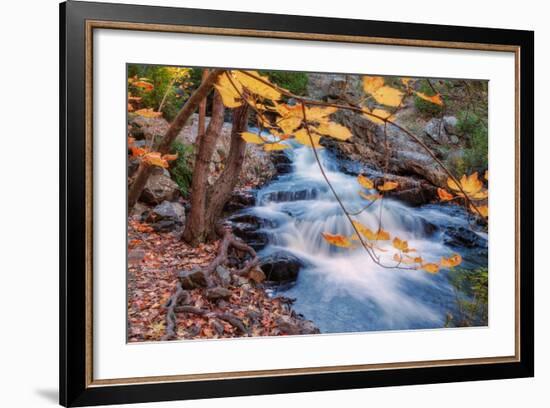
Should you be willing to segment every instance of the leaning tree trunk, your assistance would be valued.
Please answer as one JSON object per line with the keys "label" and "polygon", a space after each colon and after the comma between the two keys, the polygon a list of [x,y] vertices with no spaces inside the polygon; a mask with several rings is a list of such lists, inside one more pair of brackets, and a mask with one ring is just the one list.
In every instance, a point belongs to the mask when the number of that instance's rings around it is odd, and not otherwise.
{"label": "leaning tree trunk", "polygon": [[204,242],[206,238],[205,228],[206,194],[211,159],[224,123],[224,106],[221,97],[216,90],[213,100],[212,113],[210,121],[206,131],[198,140],[198,148],[193,171],[193,176],[191,185],[190,212],[187,218],[183,238],[188,243],[194,246],[201,242]]}
{"label": "leaning tree trunk", "polygon": [[[165,154],[169,152],[172,145],[177,136],[185,125],[190,116],[194,113],[202,100],[208,95],[217,79],[225,71],[221,69],[214,69],[205,79],[193,94],[189,98],[172,123],[161,141],[157,149],[161,154]],[[128,193],[128,208],[131,210],[139,198],[145,186],[148,179],[152,172],[153,167],[144,162],[141,162],[134,180]]]}
{"label": "leaning tree trunk", "polygon": [[216,226],[225,205],[229,199],[238,181],[241,171],[244,159],[246,148],[246,142],[241,136],[241,132],[246,131],[248,118],[248,105],[244,104],[233,111],[233,122],[231,134],[231,142],[230,149],[223,172],[208,191],[207,198],[208,202],[205,217],[206,224],[205,231],[208,240],[212,240],[217,238],[217,230]]}

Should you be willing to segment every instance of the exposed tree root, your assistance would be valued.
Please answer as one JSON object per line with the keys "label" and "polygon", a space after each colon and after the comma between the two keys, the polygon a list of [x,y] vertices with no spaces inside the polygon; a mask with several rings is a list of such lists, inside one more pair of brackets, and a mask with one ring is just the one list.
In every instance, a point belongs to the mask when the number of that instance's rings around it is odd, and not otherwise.
{"label": "exposed tree root", "polygon": [[[259,264],[259,259],[254,249],[236,237],[232,232],[230,227],[221,227],[221,234],[223,237],[216,256],[212,262],[202,269],[207,281],[207,287],[213,287],[217,279],[214,275],[217,267],[225,265],[229,259],[231,248],[236,251],[235,257],[240,258],[244,258],[242,267],[235,270],[230,270],[230,273],[237,276],[247,276],[251,270]],[[178,281],[175,292],[165,304],[166,312],[166,333],[163,337],[163,340],[171,340],[176,338],[177,320],[176,313],[186,313],[204,316],[210,318],[216,318],[224,321],[230,324],[244,334],[249,333],[241,319],[230,313],[221,313],[189,305],[190,299],[189,292],[183,288],[182,283]]]}

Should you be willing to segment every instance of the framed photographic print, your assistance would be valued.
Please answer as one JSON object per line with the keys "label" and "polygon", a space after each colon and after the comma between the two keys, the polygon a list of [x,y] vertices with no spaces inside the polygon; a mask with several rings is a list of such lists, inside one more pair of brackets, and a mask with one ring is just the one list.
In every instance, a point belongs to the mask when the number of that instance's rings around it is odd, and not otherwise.
{"label": "framed photographic print", "polygon": [[533,114],[534,33],[523,31],[67,1],[61,5],[61,138],[60,404],[79,406],[534,376],[533,282]]}

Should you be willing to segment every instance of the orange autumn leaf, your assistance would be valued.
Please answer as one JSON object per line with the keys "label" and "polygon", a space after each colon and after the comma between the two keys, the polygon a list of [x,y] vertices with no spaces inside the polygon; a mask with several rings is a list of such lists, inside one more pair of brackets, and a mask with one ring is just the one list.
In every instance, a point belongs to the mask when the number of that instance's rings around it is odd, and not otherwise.
{"label": "orange autumn leaf", "polygon": [[437,192],[439,197],[442,201],[448,201],[453,199],[454,197],[453,195],[449,193],[445,190],[440,188],[437,188]]}
{"label": "orange autumn leaf", "polygon": [[447,258],[443,257],[441,259],[441,267],[448,268],[453,268],[461,264],[462,262],[462,258],[459,254],[455,254],[450,257]]}
{"label": "orange autumn leaf", "polygon": [[127,107],[128,112],[130,112],[134,111],[134,107],[130,104],[128,102]]}
{"label": "orange autumn leaf", "polygon": [[442,98],[440,94],[432,95],[434,96],[429,96],[421,92],[415,92],[418,97],[434,104],[436,104],[442,106],[444,103]]}
{"label": "orange autumn leaf", "polygon": [[374,232],[367,227],[361,223],[357,221],[353,221],[353,224],[356,230],[362,235],[369,240],[374,241],[385,241],[390,239],[390,235],[386,230],[380,229],[376,232]]}
{"label": "orange autumn leaf", "polygon": [[323,232],[321,233],[323,237],[329,244],[340,247],[348,248],[352,246],[352,244],[350,240],[346,237],[342,235],[338,234],[331,234],[327,232]]}
{"label": "orange autumn leaf", "polygon": [[428,263],[422,265],[422,269],[429,273],[434,274],[439,272],[439,265],[434,263]]}
{"label": "orange autumn leaf", "polygon": [[169,167],[167,161],[161,156],[160,152],[151,152],[144,155],[143,156],[143,161],[151,165],[158,166],[158,167],[167,168]]}
{"label": "orange autumn leaf", "polygon": [[392,242],[392,245],[397,249],[403,252],[409,252],[408,243],[408,242],[397,237],[396,236]]}
{"label": "orange autumn leaf", "polygon": [[457,192],[461,192],[461,188],[469,196],[474,195],[482,190],[483,186],[482,182],[479,180],[477,171],[468,176],[463,175],[459,181],[460,187],[452,178],[448,178],[447,183],[448,187],[453,190]]}
{"label": "orange autumn leaf", "polygon": [[379,191],[389,191],[394,189],[398,187],[399,184],[397,182],[389,181],[385,181],[384,184],[378,187],[377,187]]}
{"label": "orange autumn leaf", "polygon": [[162,156],[162,160],[163,159],[167,161],[173,161],[177,159],[178,158],[178,154],[176,153],[174,154],[166,154]]}
{"label": "orange autumn leaf", "polygon": [[130,146],[131,151],[132,153],[132,157],[138,157],[142,156],[148,152],[149,151],[145,148],[138,147],[134,146]]}
{"label": "orange autumn leaf", "polygon": [[376,236],[377,240],[382,241],[386,241],[390,239],[390,233],[382,229],[379,229],[376,234]]}
{"label": "orange autumn leaf", "polygon": [[148,92],[154,89],[154,87],[151,83],[144,81],[135,81],[137,82],[133,82],[133,85],[137,87],[141,88]]}
{"label": "orange autumn leaf", "polygon": [[363,187],[368,189],[372,189],[374,188],[374,184],[373,181],[366,177],[362,175],[359,175],[357,178],[358,183]]}

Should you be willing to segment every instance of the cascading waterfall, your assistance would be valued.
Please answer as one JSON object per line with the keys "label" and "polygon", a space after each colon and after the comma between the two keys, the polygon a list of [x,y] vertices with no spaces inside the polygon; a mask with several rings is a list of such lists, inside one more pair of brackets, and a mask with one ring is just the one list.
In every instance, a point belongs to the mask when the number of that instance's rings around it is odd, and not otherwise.
{"label": "cascading waterfall", "polygon": [[[445,271],[432,275],[420,270],[404,270],[380,267],[372,260],[363,248],[351,249],[330,246],[322,237],[321,232],[351,235],[354,231],[338,203],[329,189],[316,162],[312,149],[298,145],[286,151],[292,162],[292,171],[277,178],[258,192],[256,206],[244,211],[273,222],[263,228],[270,238],[268,245],[259,253],[263,257],[275,252],[285,251],[301,259],[306,266],[302,268],[295,284],[288,288],[274,289],[278,294],[295,298],[295,310],[314,322],[324,333],[444,327],[446,314],[455,310],[456,298]],[[450,214],[446,206],[434,205],[412,208],[390,198],[375,203],[354,218],[375,231],[380,225],[392,235],[409,241],[409,246],[416,249],[426,261],[438,261],[441,256],[449,256],[458,249],[444,246],[436,225],[458,224],[467,226],[468,222],[465,215]],[[349,212],[358,211],[368,203],[357,194],[361,188],[354,177],[338,171],[336,160],[324,149],[317,152],[328,177]],[[382,263],[395,265],[391,258],[395,251],[391,250],[391,242],[381,243],[382,249],[387,248],[388,252],[380,252]],[[468,249],[460,252],[468,263]]]}

